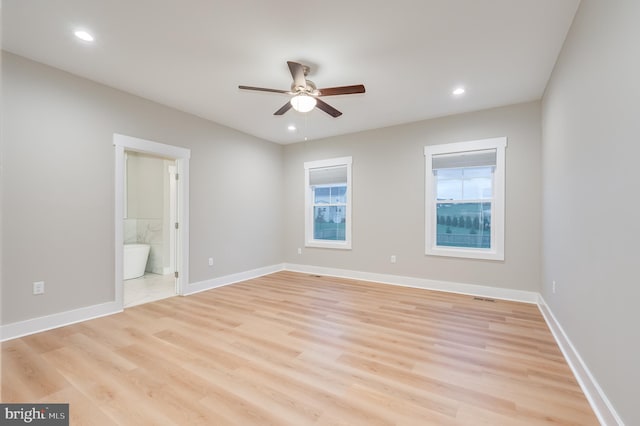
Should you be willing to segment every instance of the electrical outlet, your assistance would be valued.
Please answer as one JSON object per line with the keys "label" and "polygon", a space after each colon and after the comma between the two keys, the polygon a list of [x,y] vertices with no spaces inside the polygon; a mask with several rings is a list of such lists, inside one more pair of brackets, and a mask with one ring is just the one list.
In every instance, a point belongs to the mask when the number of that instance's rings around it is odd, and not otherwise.
{"label": "electrical outlet", "polygon": [[40,281],[38,282],[34,282],[33,285],[33,294],[36,295],[44,294],[45,292],[45,285],[44,281]]}
{"label": "electrical outlet", "polygon": [[214,258],[210,257],[208,259],[208,264],[209,266],[213,266],[214,262],[213,264],[213,259]]}
{"label": "electrical outlet", "polygon": [[302,248],[298,248],[297,251],[298,255],[301,255],[302,253]]}
{"label": "electrical outlet", "polygon": [[556,282],[554,279],[552,282],[552,291],[554,295],[556,292]]}
{"label": "electrical outlet", "polygon": [[391,255],[390,258],[390,262],[393,264],[395,264],[397,259],[396,260],[396,255]]}

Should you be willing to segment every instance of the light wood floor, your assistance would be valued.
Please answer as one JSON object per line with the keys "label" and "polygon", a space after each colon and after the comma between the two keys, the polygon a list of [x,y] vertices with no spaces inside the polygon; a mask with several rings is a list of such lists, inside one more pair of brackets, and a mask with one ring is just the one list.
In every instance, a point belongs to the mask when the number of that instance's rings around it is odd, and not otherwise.
{"label": "light wood floor", "polygon": [[180,425],[512,425],[559,424],[596,425],[597,421],[536,306],[512,302],[475,300],[468,296],[287,272],[283,272],[186,297],[175,297],[131,308],[122,313],[6,342],[2,346],[2,402],[70,402],[71,424]]}

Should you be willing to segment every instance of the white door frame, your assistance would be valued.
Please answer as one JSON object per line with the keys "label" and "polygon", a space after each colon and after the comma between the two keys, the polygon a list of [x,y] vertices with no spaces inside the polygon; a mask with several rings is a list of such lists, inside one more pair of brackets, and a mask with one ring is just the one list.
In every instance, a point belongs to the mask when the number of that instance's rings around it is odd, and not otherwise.
{"label": "white door frame", "polygon": [[176,229],[174,224],[178,222],[177,207],[177,200],[176,196],[177,192],[177,182],[175,178],[177,171],[176,165],[168,165],[169,191],[169,225],[169,269],[162,272],[166,274],[171,273],[177,270],[176,265],[176,253],[177,255],[176,246]]}
{"label": "white door frame", "polygon": [[178,218],[180,229],[178,233],[177,256],[178,260],[176,266],[179,276],[177,280],[177,294],[183,295],[188,284],[189,264],[189,168],[190,150],[185,148],[160,143],[119,134],[113,134],[113,141],[115,152],[115,301],[118,308],[123,309],[123,256],[124,234],[124,197],[125,191],[124,184],[125,151],[131,151],[154,155],[176,160],[177,171],[179,175],[178,183]]}

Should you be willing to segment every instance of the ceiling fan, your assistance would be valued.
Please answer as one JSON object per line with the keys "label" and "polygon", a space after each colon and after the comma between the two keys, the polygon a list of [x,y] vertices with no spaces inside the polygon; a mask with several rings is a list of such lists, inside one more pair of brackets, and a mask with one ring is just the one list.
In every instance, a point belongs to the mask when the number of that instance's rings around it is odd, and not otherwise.
{"label": "ceiling fan", "polygon": [[274,113],[274,115],[282,115],[292,108],[300,112],[309,112],[315,107],[325,112],[335,118],[340,116],[343,113],[336,109],[319,98],[326,96],[365,93],[365,88],[363,84],[318,89],[314,83],[306,78],[310,70],[308,66],[292,61],[287,61],[288,66],[293,79],[291,86],[291,90],[282,90],[240,85],[238,89],[279,93],[291,95],[293,98]]}

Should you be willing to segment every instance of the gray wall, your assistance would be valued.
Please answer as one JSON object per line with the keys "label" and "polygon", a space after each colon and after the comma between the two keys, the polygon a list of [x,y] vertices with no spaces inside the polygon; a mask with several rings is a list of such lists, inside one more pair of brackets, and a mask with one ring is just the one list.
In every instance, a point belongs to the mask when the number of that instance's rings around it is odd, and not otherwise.
{"label": "gray wall", "polygon": [[[638,162],[640,156],[640,58],[638,47],[640,39],[640,3],[636,0],[582,0],[581,4],[543,99],[543,277],[542,294],[550,307],[610,400],[627,425],[640,425],[637,387],[640,382],[640,323],[638,266],[640,259],[640,215]],[[551,289],[552,279],[557,281],[556,294]]]}
{"label": "gray wall", "polygon": [[145,218],[162,219],[164,215],[164,206],[165,190],[164,183],[165,167],[163,158],[132,152],[127,154],[127,217],[132,218]]}
{"label": "gray wall", "polygon": [[[190,281],[195,282],[282,262],[282,189],[283,150],[280,146],[31,61],[3,52],[2,63],[3,164],[2,177],[3,202],[2,324],[10,323],[114,300],[114,160],[113,133],[119,133],[191,149],[190,222]],[[32,296],[32,281],[46,281],[46,295]],[[208,257],[214,257],[214,268],[207,265]]]}
{"label": "gray wall", "polygon": [[[534,102],[436,119],[299,144],[285,146],[285,262],[398,275],[539,292],[540,278],[540,232],[541,228],[540,195],[540,103]],[[488,138],[506,135],[508,142],[506,153],[506,217],[505,262],[425,256],[424,196],[425,162],[423,146]],[[353,249],[349,251],[304,247],[304,162],[341,156],[353,156]],[[397,264],[390,264],[390,255],[397,255]],[[298,256],[296,248],[303,248],[303,254]]]}

